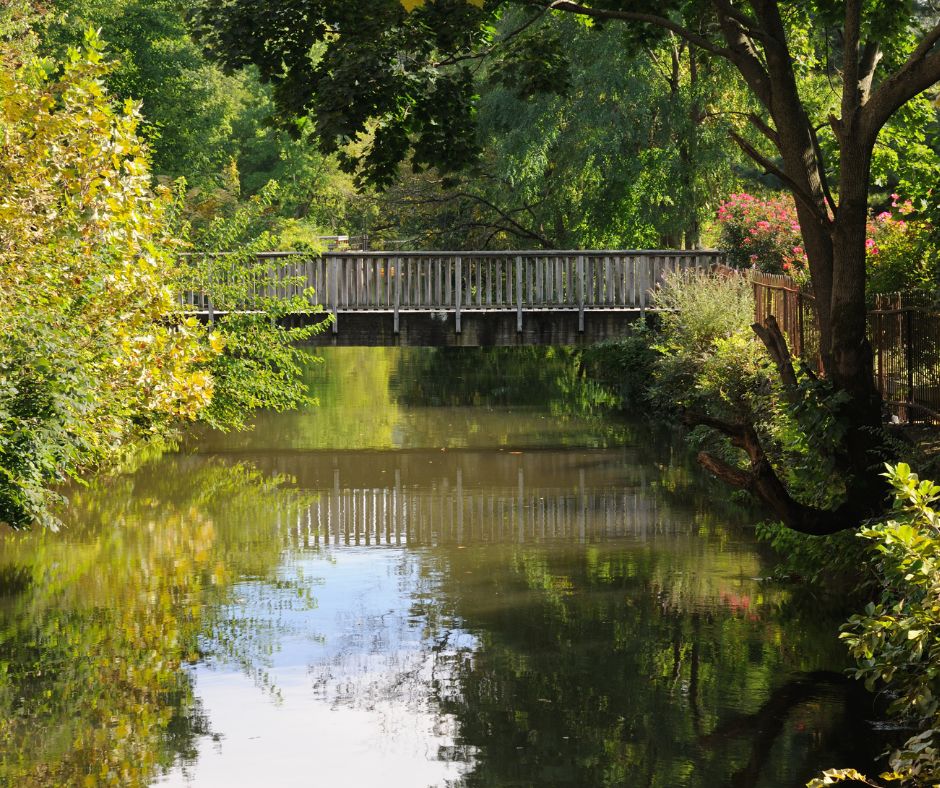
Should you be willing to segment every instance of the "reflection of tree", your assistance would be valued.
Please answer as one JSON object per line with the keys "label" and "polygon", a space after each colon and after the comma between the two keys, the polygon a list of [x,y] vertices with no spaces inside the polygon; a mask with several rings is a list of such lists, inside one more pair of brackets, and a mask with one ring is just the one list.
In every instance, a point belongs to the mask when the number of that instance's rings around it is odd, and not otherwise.
{"label": "reflection of tree", "polygon": [[607,412],[615,401],[605,390],[579,375],[579,350],[568,347],[525,346],[520,347],[470,348],[440,348],[414,357],[402,355],[398,372],[393,382],[402,403],[408,405],[508,405],[540,407],[556,415],[584,415],[597,412]]}
{"label": "reflection of tree", "polygon": [[[701,785],[784,785],[795,784],[845,720],[831,720],[843,697],[824,684],[821,703],[818,683],[806,676],[795,685],[812,688],[802,695],[787,695],[786,679],[835,660],[819,651],[829,642],[804,621],[784,629],[776,618],[778,610],[751,579],[758,565],[690,542],[668,548],[597,546],[585,550],[553,548],[491,548],[450,552],[440,567],[445,603],[477,639],[477,645],[454,656],[450,686],[439,692],[442,709],[457,718],[459,748],[475,753],[473,770],[462,781],[466,786],[537,785]],[[737,735],[726,726],[733,715],[749,715],[754,727]],[[762,703],[774,706],[768,713],[777,726],[762,726]]]}
{"label": "reflection of tree", "polygon": [[[251,470],[184,459],[159,463],[151,470],[102,482],[97,488],[74,490],[66,530],[60,533],[5,534],[0,542],[0,783],[12,785],[148,785],[158,769],[178,758],[194,758],[196,737],[206,733],[206,723],[183,665],[196,659],[206,646],[219,647],[201,633],[225,626],[219,605],[227,599],[233,578],[247,574],[270,578],[280,556],[278,540],[260,536],[272,524],[264,509],[289,494]],[[267,646],[255,638],[226,653],[246,665]],[[172,461],[190,467],[171,469]]]}

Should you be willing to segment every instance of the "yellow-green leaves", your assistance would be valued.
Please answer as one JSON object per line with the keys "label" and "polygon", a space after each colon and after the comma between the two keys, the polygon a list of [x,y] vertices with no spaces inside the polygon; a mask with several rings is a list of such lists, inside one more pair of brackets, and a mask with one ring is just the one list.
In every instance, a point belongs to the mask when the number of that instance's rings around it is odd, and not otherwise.
{"label": "yellow-green leaves", "polygon": [[16,58],[0,56],[0,124],[4,143],[0,150],[0,447],[0,522],[22,525],[48,517],[49,484],[106,461],[138,435],[152,434],[181,419],[192,419],[211,402],[214,384],[206,365],[221,349],[199,324],[183,322],[171,285],[177,278],[178,244],[173,235],[171,194],[152,190],[148,151],[136,133],[141,120],[139,104],[127,102],[118,110],[102,83],[107,71],[97,33],[88,31],[84,49],[70,51],[60,71],[39,60],[16,66]]}

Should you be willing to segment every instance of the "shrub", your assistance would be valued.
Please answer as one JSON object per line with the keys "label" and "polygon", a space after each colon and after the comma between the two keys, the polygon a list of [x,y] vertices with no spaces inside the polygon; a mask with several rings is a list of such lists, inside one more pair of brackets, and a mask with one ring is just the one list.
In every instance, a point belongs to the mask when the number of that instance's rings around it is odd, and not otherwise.
{"label": "shrub", "polygon": [[935,229],[928,220],[911,218],[914,208],[910,201],[900,202],[900,197],[895,194],[892,198],[892,211],[884,211],[869,221],[868,229],[867,280],[867,289],[870,294],[902,292],[916,292],[933,295],[940,284],[940,247]]}
{"label": "shrub", "polygon": [[854,674],[871,690],[878,688],[886,690],[893,700],[889,710],[899,721],[917,726],[921,731],[891,755],[892,778],[913,784],[933,784],[940,780],[940,515],[931,506],[940,498],[940,487],[928,480],[920,480],[905,463],[888,467],[886,475],[895,491],[896,501],[892,517],[885,522],[862,529],[858,535],[869,543],[871,560],[881,586],[880,599],[868,605],[863,613],[850,618],[841,635],[858,664]]}
{"label": "shrub", "polygon": [[746,193],[732,194],[718,209],[720,232],[719,246],[726,254],[729,265],[738,268],[755,267],[766,273],[785,273],[799,279],[808,278],[808,261],[805,253],[798,219],[792,198],[783,196],[770,199],[761,199]]}
{"label": "shrub", "polygon": [[658,355],[651,392],[653,400],[666,410],[684,409],[699,411],[718,417],[740,421],[751,414],[754,395],[768,387],[767,366],[763,352],[750,326],[754,312],[753,291],[744,277],[728,276],[701,271],[686,271],[669,274],[655,295],[655,303],[662,311],[661,326],[654,348]]}
{"label": "shrub", "polygon": [[196,321],[181,321],[169,284],[176,275],[176,244],[170,228],[171,196],[164,190],[152,191],[147,152],[138,136],[139,108],[131,102],[117,111],[101,86],[106,69],[96,35],[88,33],[85,52],[71,51],[62,67],[26,56],[0,56],[0,123],[5,143],[0,149],[0,393],[0,520],[19,527],[35,520],[55,524],[48,507],[56,498],[49,486],[118,455],[135,439],[159,433],[167,424],[194,418],[212,397],[213,381],[205,366],[216,351]]}

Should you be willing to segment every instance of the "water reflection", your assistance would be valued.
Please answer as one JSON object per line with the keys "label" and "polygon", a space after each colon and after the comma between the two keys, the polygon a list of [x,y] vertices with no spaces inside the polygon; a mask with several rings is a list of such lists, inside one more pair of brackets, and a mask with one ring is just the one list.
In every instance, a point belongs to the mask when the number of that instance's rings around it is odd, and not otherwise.
{"label": "water reflection", "polygon": [[309,373],[322,407],[309,413],[261,417],[252,435],[204,436],[197,453],[167,456],[135,473],[74,493],[71,526],[61,534],[7,535],[0,550],[0,784],[312,785],[465,786],[553,785],[796,786],[821,766],[860,764],[876,748],[863,721],[872,709],[840,677],[843,655],[833,635],[837,622],[796,616],[783,594],[759,582],[767,568],[747,531],[665,437],[603,415],[603,396],[582,384],[573,354],[540,350],[484,354],[335,349]]}

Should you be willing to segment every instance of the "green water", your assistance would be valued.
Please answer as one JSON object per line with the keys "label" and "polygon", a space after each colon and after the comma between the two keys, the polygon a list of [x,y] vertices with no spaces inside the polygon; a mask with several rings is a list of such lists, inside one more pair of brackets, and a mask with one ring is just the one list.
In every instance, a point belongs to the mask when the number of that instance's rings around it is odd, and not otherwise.
{"label": "green water", "polygon": [[544,349],[449,351],[336,348],[307,370],[320,406],[300,413],[259,416],[250,434],[194,436],[183,449],[127,474],[71,490],[66,527],[56,534],[3,534],[0,551],[0,784],[20,785],[371,786],[795,786],[826,766],[864,766],[879,745],[868,727],[872,704],[843,680],[844,655],[834,636],[839,621],[799,613],[781,590],[760,581],[770,570],[742,515],[694,469],[673,437],[609,416],[604,395],[579,379],[572,354]]}

